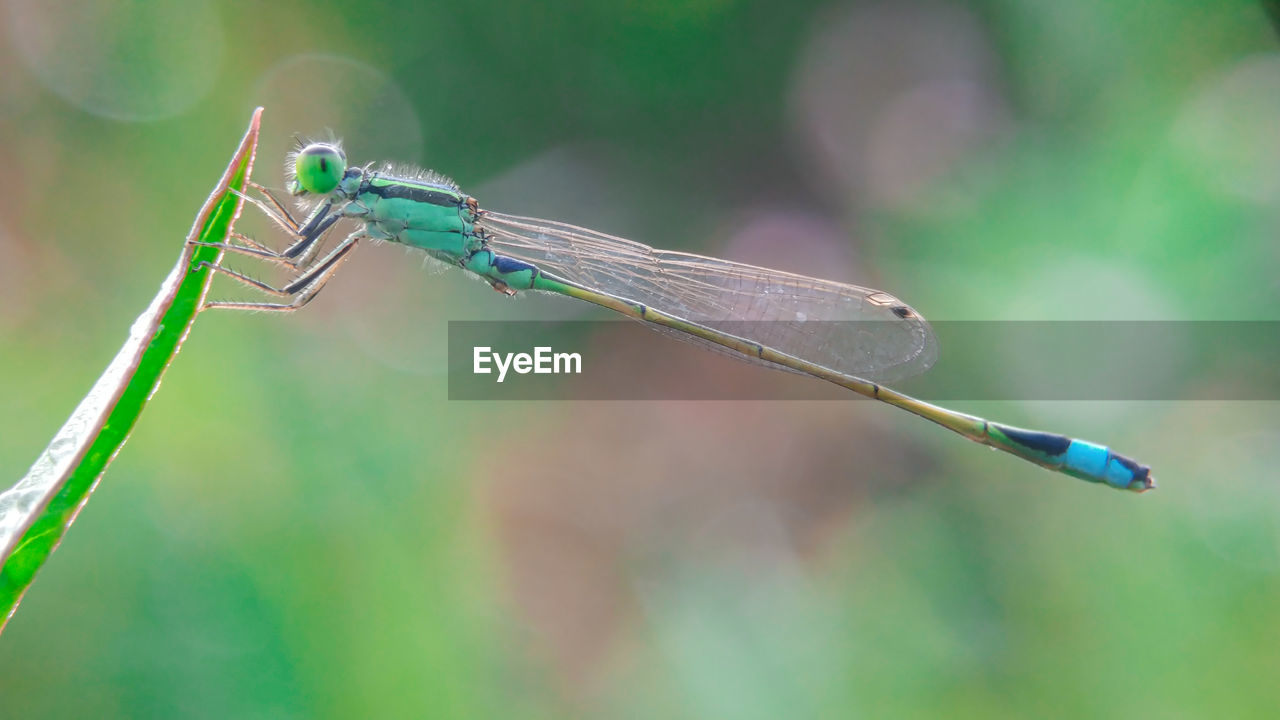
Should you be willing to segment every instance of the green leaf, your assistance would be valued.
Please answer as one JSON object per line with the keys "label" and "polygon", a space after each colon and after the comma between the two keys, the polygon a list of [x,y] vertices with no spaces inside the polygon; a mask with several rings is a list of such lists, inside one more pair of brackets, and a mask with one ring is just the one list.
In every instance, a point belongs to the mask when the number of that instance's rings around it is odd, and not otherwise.
{"label": "green leaf", "polygon": [[192,245],[190,241],[225,242],[244,201],[230,190],[243,191],[251,172],[257,144],[262,108],[254,110],[247,132],[217,185],[199,212],[176,265],[145,312],[133,324],[123,347],[26,475],[17,484],[0,495],[0,620],[1,633],[39,569],[55,550],[113,458],[119,452],[182,343],[202,305],[213,275],[202,263],[217,263],[222,252],[219,248]]}

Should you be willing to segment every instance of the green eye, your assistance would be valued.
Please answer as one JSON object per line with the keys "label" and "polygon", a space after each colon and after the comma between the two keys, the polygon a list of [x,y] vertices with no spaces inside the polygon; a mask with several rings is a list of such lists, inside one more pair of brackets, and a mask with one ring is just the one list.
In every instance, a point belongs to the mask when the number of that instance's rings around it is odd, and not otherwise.
{"label": "green eye", "polygon": [[308,146],[298,153],[295,162],[295,178],[298,189],[315,194],[328,194],[338,186],[346,170],[346,157],[340,149],[332,145],[317,143]]}

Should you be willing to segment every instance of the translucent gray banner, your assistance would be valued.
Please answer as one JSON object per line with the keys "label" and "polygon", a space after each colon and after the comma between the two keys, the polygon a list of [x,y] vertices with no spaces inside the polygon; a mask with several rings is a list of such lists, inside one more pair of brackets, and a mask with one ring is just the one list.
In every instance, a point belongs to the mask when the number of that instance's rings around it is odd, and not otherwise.
{"label": "translucent gray banner", "polygon": [[[932,322],[937,341],[937,360],[927,373],[885,384],[926,400],[1181,400],[1280,401],[1280,321],[992,322]],[[858,396],[817,379],[740,362],[677,339],[675,333],[656,333],[644,324],[626,321],[457,321],[448,323],[448,387],[450,400],[843,400]],[[803,327],[820,341],[828,333],[857,333],[865,323],[810,323]],[[741,337],[773,337],[769,324],[735,322],[723,329]]]}

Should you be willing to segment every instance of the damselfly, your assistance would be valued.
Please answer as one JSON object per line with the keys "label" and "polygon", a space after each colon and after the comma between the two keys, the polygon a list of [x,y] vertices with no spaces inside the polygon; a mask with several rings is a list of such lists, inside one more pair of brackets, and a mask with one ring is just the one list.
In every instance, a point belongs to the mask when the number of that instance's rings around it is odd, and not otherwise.
{"label": "damselfly", "polygon": [[[212,268],[261,291],[289,299],[285,303],[209,302],[206,307],[293,312],[313,299],[362,239],[401,243],[482,278],[508,296],[523,290],[545,291],[590,302],[746,361],[813,376],[913,413],[977,442],[1080,479],[1138,492],[1156,487],[1149,468],[1097,444],[1060,435],[1012,427],[926,403],[883,386],[874,379],[906,376],[926,370],[936,357],[936,341],[929,325],[914,309],[885,292],[692,254],[658,249],[566,223],[509,215],[485,209],[448,179],[435,173],[348,166],[345,155],[337,143],[310,143],[290,156],[288,191],[311,208],[299,222],[272,193],[257,185],[265,200],[245,196],[291,235],[294,242],[281,253],[238,233],[239,243],[220,244],[227,251],[262,258],[296,271],[297,277],[280,289],[219,265]],[[324,235],[343,218],[356,220],[358,228],[317,260]]]}

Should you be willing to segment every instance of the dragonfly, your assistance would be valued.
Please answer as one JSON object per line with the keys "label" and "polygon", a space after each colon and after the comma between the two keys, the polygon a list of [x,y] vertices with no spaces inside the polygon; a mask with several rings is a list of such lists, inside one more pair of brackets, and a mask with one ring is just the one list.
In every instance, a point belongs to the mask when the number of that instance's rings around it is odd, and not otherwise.
{"label": "dragonfly", "polygon": [[[1052,433],[1014,427],[924,402],[880,384],[887,378],[902,378],[927,370],[937,356],[937,341],[927,321],[909,305],[882,291],[678,251],[664,250],[563,222],[511,215],[484,209],[445,175],[388,165],[351,167],[339,142],[302,142],[286,161],[287,191],[307,213],[299,219],[267,188],[250,183],[263,197],[243,196],[289,234],[292,242],[281,252],[237,232],[227,242],[207,244],[281,265],[294,273],[291,281],[279,288],[214,262],[202,265],[284,301],[278,302],[211,301],[204,308],[291,312],[309,304],[362,241],[383,241],[403,244],[481,278],[506,295],[535,290],[591,302],[681,338],[752,363],[815,377],[919,416],[971,440],[1065,475],[1123,490],[1143,492],[1157,486],[1149,467],[1096,443]],[[355,221],[356,229],[320,256],[326,235],[341,220]]]}

